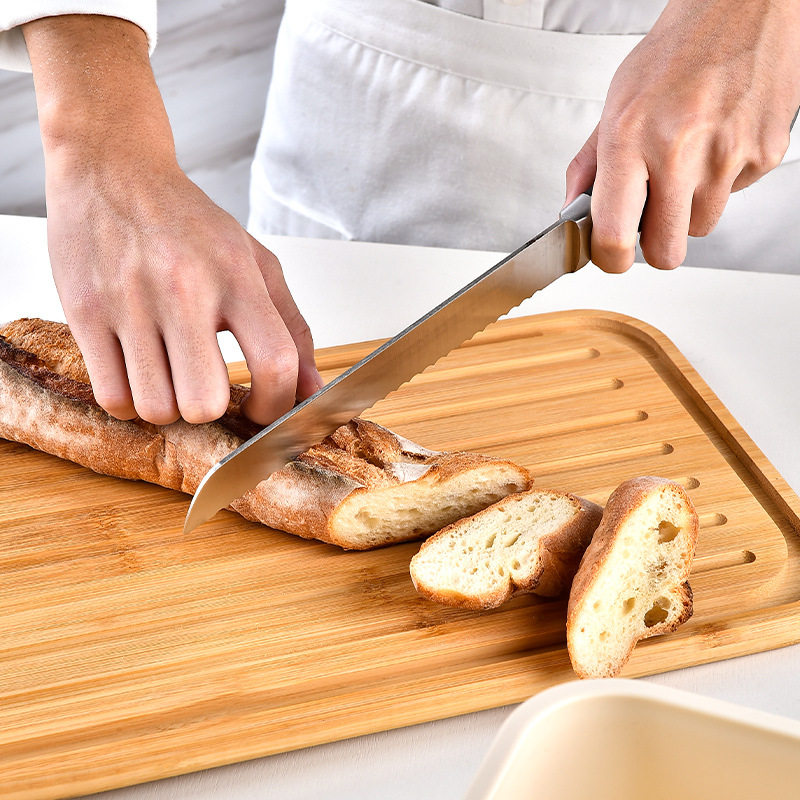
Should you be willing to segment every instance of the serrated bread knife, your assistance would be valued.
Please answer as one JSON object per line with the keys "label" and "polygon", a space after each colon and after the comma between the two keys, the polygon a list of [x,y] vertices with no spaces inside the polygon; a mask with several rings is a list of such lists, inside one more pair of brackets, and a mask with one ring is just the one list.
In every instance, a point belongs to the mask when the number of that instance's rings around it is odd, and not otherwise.
{"label": "serrated bread knife", "polygon": [[193,498],[185,521],[184,532],[188,533],[301,453],[365,410],[535,293],[563,275],[577,270],[589,262],[591,229],[590,196],[582,195],[563,210],[559,220],[436,307],[221,460],[206,474]]}

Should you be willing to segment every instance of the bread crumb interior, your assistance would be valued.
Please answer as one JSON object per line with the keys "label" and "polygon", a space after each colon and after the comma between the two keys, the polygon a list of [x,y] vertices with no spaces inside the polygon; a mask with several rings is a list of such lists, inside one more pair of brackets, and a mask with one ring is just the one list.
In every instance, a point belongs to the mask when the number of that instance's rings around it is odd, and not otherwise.
{"label": "bread crumb interior", "polygon": [[353,492],[341,505],[332,521],[334,531],[341,530],[348,540],[361,546],[370,546],[414,539],[428,535],[464,517],[474,514],[508,495],[527,488],[520,480],[519,472],[503,464],[499,464],[477,476],[474,471],[454,475],[439,481],[418,480],[372,490],[368,493]]}
{"label": "bread crumb interior", "polygon": [[475,519],[470,519],[430,541],[414,560],[414,577],[430,590],[478,599],[503,593],[530,580],[537,568],[541,538],[558,530],[568,523],[577,513],[576,504],[565,495],[526,492],[518,496],[509,497],[484,511]]}
{"label": "bread crumb interior", "polygon": [[651,495],[630,517],[621,529],[604,566],[585,597],[580,628],[573,642],[576,660],[585,663],[615,664],[626,656],[632,640],[640,637],[656,625],[672,624],[683,611],[681,584],[686,580],[685,565],[691,547],[688,536],[689,511],[678,497],[667,489]]}

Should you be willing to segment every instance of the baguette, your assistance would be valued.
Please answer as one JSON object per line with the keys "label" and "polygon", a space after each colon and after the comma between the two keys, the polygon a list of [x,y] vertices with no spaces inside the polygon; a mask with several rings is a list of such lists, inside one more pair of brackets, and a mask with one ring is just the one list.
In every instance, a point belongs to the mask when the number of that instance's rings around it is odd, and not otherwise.
{"label": "baguette", "polygon": [[[511,493],[529,488],[531,479],[527,471],[511,462],[476,454],[436,452],[421,447],[370,421],[354,419],[230,505],[232,509],[248,519],[301,536],[329,542],[347,549],[367,549],[424,536]],[[0,436],[80,464],[102,474],[152,483],[193,494],[208,469],[260,429],[246,418],[241,410],[248,388],[232,384],[230,404],[225,415],[215,422],[196,425],[180,420],[160,427],[138,419],[123,421],[109,416],[95,401],[83,359],[66,324],[24,318],[0,327]]]}
{"label": "baguette", "polygon": [[602,507],[570,494],[552,491],[530,490],[509,496],[472,516],[453,523],[426,541],[411,561],[410,569],[412,581],[420,594],[441,604],[473,609],[496,608],[517,593],[533,593],[543,596],[558,596],[568,589],[581,557],[601,519]]}
{"label": "baguette", "polygon": [[581,561],[570,592],[567,617],[567,645],[573,668],[580,677],[612,677],[618,674],[629,658],[636,643],[645,638],[672,631],[691,617],[693,609],[692,592],[688,580],[698,534],[698,517],[686,492],[679,484],[655,477],[640,477],[621,484],[610,497],[599,526]]}

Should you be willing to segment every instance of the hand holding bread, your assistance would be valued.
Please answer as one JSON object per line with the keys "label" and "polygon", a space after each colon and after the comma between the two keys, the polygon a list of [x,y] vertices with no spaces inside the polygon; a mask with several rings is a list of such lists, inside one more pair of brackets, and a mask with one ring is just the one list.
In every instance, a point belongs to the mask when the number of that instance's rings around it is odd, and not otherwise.
{"label": "hand holding bread", "polygon": [[[530,487],[528,471],[508,461],[477,454],[429,451],[369,421],[354,419],[232,503],[231,508],[246,518],[307,538],[315,538],[348,549],[366,549],[423,537],[508,495]],[[139,418],[121,421],[107,414],[95,401],[81,353],[65,324],[25,318],[0,327],[0,437],[12,439],[108,475],[147,482],[193,494],[208,469],[259,430],[242,412],[248,389],[230,384],[231,397],[226,413],[214,422],[194,425],[181,419],[166,425],[154,425]]]}

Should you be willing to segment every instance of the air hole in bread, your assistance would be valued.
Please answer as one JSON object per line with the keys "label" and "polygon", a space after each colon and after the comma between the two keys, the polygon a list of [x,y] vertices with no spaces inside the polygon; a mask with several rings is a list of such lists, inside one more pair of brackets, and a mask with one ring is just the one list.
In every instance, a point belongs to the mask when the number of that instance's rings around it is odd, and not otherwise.
{"label": "air hole in bread", "polygon": [[502,544],[506,547],[511,547],[515,545],[523,533],[519,532],[511,535],[511,537],[506,539]]}
{"label": "air hole in bread", "polygon": [[594,602],[592,608],[596,611],[600,609],[601,604],[602,603],[598,600]]}
{"label": "air hole in bread", "polygon": [[636,603],[636,597],[630,597],[624,601],[623,606],[623,612],[625,615],[630,614],[634,610]]}
{"label": "air hole in bread", "polygon": [[377,517],[365,510],[361,510],[356,515],[356,519],[368,529],[374,529],[378,525],[379,521]]}
{"label": "air hole in bread", "polygon": [[499,576],[503,577],[504,575],[505,577],[505,571],[504,567],[500,566],[497,571]]}
{"label": "air hole in bread", "polygon": [[518,570],[521,568],[521,564],[519,560],[515,558],[512,562],[511,567],[514,570]]}
{"label": "air hole in bread", "polygon": [[484,545],[486,549],[491,549],[494,545],[496,538],[496,534],[492,534],[486,541]]}
{"label": "air hole in bread", "polygon": [[606,640],[608,637],[608,631],[601,631],[599,635],[599,640],[602,641]]}
{"label": "air hole in bread", "polygon": [[679,533],[680,529],[667,520],[663,520],[659,523],[658,530],[658,539],[659,543],[664,543],[673,541]]}
{"label": "air hole in bread", "polygon": [[663,597],[659,597],[655,601],[650,610],[646,613],[644,618],[645,626],[649,628],[666,620],[668,615],[668,611],[671,606],[670,599]]}

